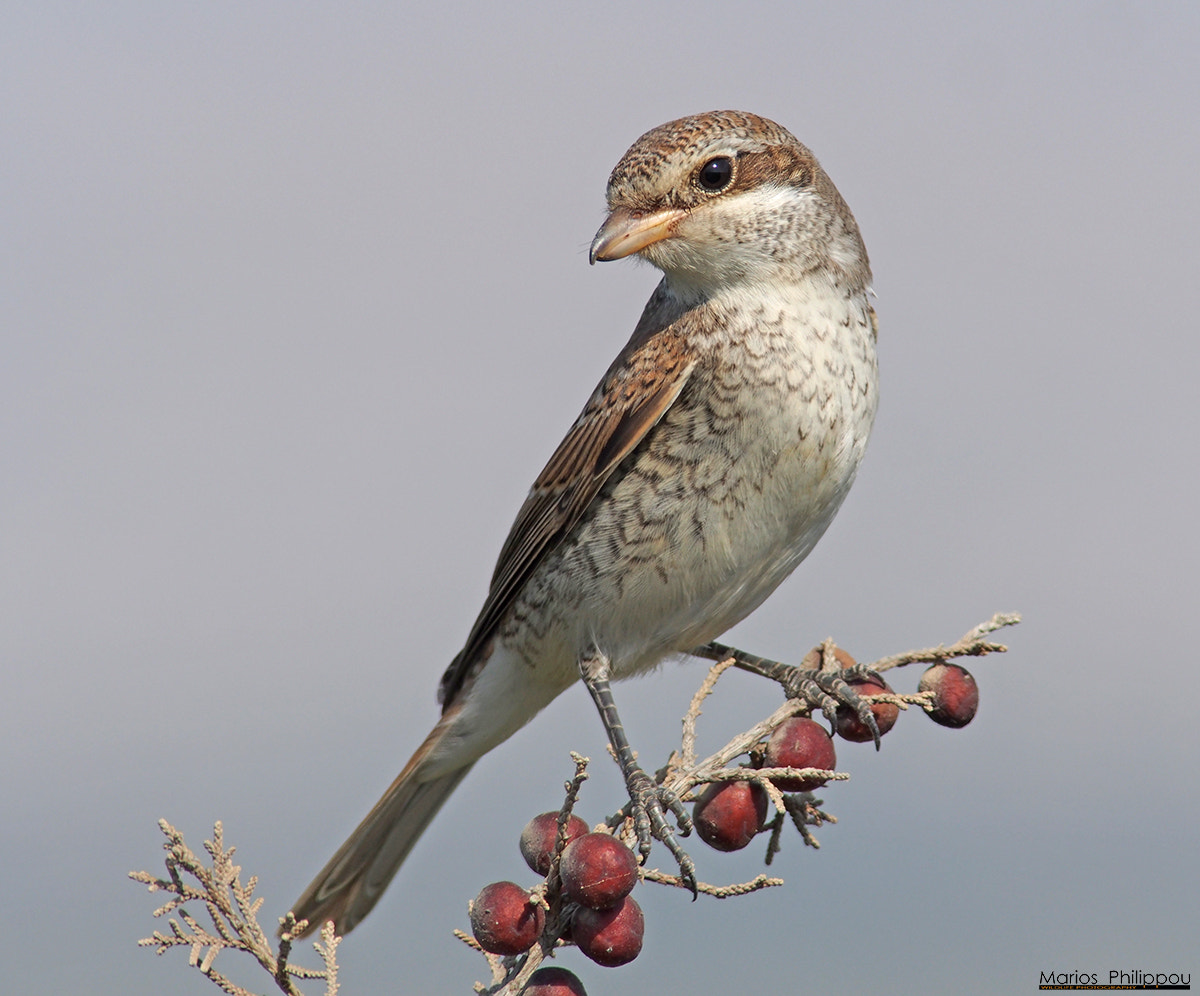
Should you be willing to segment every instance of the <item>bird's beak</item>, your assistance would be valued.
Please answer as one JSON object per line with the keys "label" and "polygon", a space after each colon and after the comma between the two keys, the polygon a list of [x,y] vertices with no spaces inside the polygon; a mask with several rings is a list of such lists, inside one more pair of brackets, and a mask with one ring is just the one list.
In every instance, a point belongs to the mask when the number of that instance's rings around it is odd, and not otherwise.
{"label": "bird's beak", "polygon": [[687,213],[683,209],[669,208],[649,214],[635,212],[625,208],[618,208],[611,213],[596,235],[591,245],[589,257],[590,263],[620,259],[635,253],[672,235],[676,225]]}

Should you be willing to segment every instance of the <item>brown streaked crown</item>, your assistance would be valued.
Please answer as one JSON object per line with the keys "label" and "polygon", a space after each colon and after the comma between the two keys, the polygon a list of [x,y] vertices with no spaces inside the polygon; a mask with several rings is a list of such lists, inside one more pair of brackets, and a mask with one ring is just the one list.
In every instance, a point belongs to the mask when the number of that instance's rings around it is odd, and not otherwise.
{"label": "brown streaked crown", "polygon": [[680,186],[677,181],[681,169],[697,168],[715,156],[726,155],[734,161],[734,178],[723,194],[747,189],[767,180],[803,186],[811,185],[819,167],[813,154],[788,131],[771,120],[746,112],[727,110],[688,116],[660,125],[638,138],[613,169],[608,182],[607,199],[610,209],[619,205],[640,210],[695,206],[714,195],[696,183]]}

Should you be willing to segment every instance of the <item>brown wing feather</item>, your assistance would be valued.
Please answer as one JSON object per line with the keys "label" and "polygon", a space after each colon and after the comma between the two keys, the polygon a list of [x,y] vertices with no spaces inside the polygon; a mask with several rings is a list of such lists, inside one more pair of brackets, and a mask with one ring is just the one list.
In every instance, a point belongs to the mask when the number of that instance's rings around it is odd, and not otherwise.
{"label": "brown wing feather", "polygon": [[541,560],[578,523],[607,479],[668,410],[684,386],[695,364],[681,335],[670,326],[647,335],[641,327],[611,367],[574,424],[539,475],[516,518],[500,554],[486,600],[463,649],[443,675],[439,695],[445,709],[452,702],[466,680],[477,655]]}

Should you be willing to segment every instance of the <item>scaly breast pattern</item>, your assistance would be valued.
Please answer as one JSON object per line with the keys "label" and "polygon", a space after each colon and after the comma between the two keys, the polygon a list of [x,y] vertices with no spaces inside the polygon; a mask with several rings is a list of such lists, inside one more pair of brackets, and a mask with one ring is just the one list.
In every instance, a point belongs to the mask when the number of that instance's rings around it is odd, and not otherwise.
{"label": "scaly breast pattern", "polygon": [[498,634],[545,681],[557,673],[564,688],[577,677],[577,657],[594,645],[610,658],[618,678],[652,667],[668,654],[685,651],[717,636],[755,609],[809,552],[830,523],[852,483],[867,442],[878,400],[874,332],[865,295],[848,296],[806,285],[777,300],[710,302],[690,315],[689,338],[699,362],[679,398],[605,486],[575,529],[550,553],[524,587]]}

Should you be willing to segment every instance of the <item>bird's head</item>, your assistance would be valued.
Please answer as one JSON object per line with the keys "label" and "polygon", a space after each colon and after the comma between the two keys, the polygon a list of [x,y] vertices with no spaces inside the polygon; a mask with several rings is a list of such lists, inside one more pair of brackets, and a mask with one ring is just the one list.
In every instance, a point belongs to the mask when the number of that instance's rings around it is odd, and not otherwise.
{"label": "bird's head", "polygon": [[644,134],[629,148],[612,172],[607,187],[608,217],[591,244],[590,261],[619,259],[636,253],[665,272],[669,283],[705,294],[721,286],[750,281],[796,279],[827,268],[833,279],[866,285],[871,281],[867,253],[850,210],[811,152],[784,128],[765,118],[739,111],[715,111],[671,121]]}

